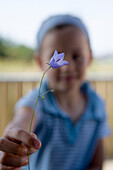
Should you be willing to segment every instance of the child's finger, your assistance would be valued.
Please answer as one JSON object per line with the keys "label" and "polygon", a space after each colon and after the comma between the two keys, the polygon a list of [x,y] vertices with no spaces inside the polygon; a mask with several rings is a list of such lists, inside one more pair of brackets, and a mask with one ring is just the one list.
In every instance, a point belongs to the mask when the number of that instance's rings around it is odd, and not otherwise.
{"label": "child's finger", "polygon": [[11,137],[15,139],[19,140],[24,143],[24,144],[35,148],[35,149],[39,149],[41,146],[41,142],[33,136],[28,132],[22,129],[18,128],[12,129],[14,128],[10,128],[7,135],[5,136],[8,137],[6,138]]}
{"label": "child's finger", "polygon": [[19,157],[15,156],[7,154],[7,153],[2,152],[0,155],[0,163],[5,166],[7,166],[11,167],[9,166],[14,167],[16,168],[17,166],[17,168],[23,166],[27,165],[28,163],[28,157],[27,156],[25,157],[21,157],[23,156]]}
{"label": "child's finger", "polygon": [[14,168],[16,167],[3,166],[5,165],[0,164],[0,170],[21,170],[21,168],[20,167]]}
{"label": "child's finger", "polygon": [[[37,149],[35,149],[32,147],[29,148],[29,153],[31,154],[37,151]],[[31,132],[30,134],[37,139],[37,138],[36,134],[35,134]]]}
{"label": "child's finger", "polygon": [[37,139],[37,138],[36,134],[35,134],[31,132],[30,133],[31,135]]}
{"label": "child's finger", "polygon": [[0,150],[4,152],[6,152],[13,155],[18,155],[23,156],[27,155],[27,146],[23,145],[20,145],[13,142],[9,140],[4,137],[0,139]]}
{"label": "child's finger", "polygon": [[[29,150],[30,155],[35,152],[38,150],[36,149],[35,149],[32,147],[30,147]],[[37,138],[36,134],[35,134],[31,132],[30,134],[37,139]]]}
{"label": "child's finger", "polygon": [[37,151],[37,149],[35,149],[32,147],[30,147],[29,150],[30,155]]}

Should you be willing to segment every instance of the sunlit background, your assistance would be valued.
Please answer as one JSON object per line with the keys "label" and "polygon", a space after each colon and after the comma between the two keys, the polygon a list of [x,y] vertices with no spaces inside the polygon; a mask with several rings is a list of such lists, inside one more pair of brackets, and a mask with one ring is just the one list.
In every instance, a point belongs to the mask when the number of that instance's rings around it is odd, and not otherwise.
{"label": "sunlit background", "polygon": [[[112,127],[113,121],[113,98],[112,100],[113,92],[113,40],[113,0],[46,0],[0,0],[0,122],[2,119],[2,123],[0,123],[0,135],[2,134],[5,126],[11,120],[13,108],[17,100],[29,90],[36,85],[36,81],[39,80],[34,75],[41,71],[35,62],[33,57],[34,51],[36,44],[36,38],[37,32],[42,22],[47,18],[52,15],[59,14],[71,14],[80,17],[84,21],[87,26],[90,36],[92,49],[94,57],[92,64],[89,68],[88,73],[94,86],[99,94],[106,100],[109,122]],[[112,144],[113,138],[111,137],[106,143],[107,158],[113,158],[113,147],[109,145]],[[113,165],[112,160],[105,161],[104,170],[113,170]],[[23,72],[26,73],[24,77]]]}
{"label": "sunlit background", "polygon": [[[92,47],[94,58],[97,58],[98,60],[95,59],[92,66],[90,67],[90,71],[111,72],[109,73],[113,72],[113,14],[113,0],[60,0],[55,1],[51,0],[45,1],[47,0],[21,0],[17,1],[13,0],[0,0],[0,40],[5,42],[10,49],[4,48],[5,52],[0,50],[0,59],[2,59],[0,67],[0,72],[9,71],[29,71],[27,70],[34,71],[38,71],[36,66],[33,62],[31,68],[28,63],[24,70],[23,67],[23,61],[18,61],[18,67],[13,67],[16,59],[21,60],[28,60],[33,59],[33,50],[35,49],[37,32],[43,20],[52,15],[59,14],[72,14],[80,17],[86,24],[90,35]],[[9,69],[6,60],[4,64],[4,59],[13,60],[11,64],[8,60],[8,64],[10,63],[12,68]],[[95,66],[95,61],[96,63],[96,69]]]}
{"label": "sunlit background", "polygon": [[51,0],[45,1],[47,0],[17,0],[19,1],[11,0],[0,0],[0,35],[7,39],[13,40],[15,42],[24,44],[30,46],[34,48],[35,47],[36,39],[36,34],[39,27],[43,20],[47,18],[49,16],[56,14],[63,13],[76,15],[82,18],[87,25],[91,38],[92,45],[95,56],[99,57],[104,56],[108,54],[113,54],[113,0],[60,0],[62,1],[58,0],[55,1]]}

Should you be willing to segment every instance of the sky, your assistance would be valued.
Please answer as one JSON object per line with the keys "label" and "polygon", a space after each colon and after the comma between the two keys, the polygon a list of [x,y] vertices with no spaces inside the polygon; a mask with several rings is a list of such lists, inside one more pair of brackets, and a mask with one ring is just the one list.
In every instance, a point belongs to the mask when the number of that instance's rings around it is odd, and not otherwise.
{"label": "sky", "polygon": [[109,54],[113,54],[113,0],[0,0],[0,36],[13,41],[20,44],[24,44],[31,47],[35,48],[36,42],[36,35],[41,23],[47,18],[52,15],[59,14],[71,14],[79,17],[84,21],[87,26],[90,35],[92,47],[93,52],[95,57],[101,57]]}

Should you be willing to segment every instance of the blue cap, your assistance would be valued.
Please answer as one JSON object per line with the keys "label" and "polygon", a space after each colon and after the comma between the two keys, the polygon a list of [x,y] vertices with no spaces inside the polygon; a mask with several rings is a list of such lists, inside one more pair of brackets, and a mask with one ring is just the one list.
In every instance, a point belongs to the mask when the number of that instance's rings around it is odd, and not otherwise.
{"label": "blue cap", "polygon": [[87,37],[89,44],[90,45],[91,45],[90,42],[90,40],[88,32],[86,27],[82,20],[80,18],[70,15],[57,15],[53,16],[44,21],[41,26],[38,32],[37,37],[37,49],[40,49],[41,44],[43,39],[47,32],[51,30],[53,28],[60,25],[70,25],[78,27],[85,35]]}

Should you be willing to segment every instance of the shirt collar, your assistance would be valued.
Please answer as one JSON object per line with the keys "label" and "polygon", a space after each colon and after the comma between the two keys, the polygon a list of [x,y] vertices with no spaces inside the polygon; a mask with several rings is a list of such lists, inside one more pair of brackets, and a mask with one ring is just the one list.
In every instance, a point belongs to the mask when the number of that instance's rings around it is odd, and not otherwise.
{"label": "shirt collar", "polygon": [[[91,119],[97,121],[101,121],[105,119],[106,117],[105,109],[104,104],[104,103],[101,98],[97,95],[93,88],[88,82],[84,82],[81,87],[81,91],[86,95],[88,100],[84,113],[81,118],[86,120]],[[47,113],[59,116],[63,118],[69,118],[68,114],[60,108],[55,96],[54,93],[50,92],[45,95],[45,99],[44,100],[40,99],[40,100],[43,105],[43,111]],[[41,94],[42,94],[46,91],[49,90],[48,85],[48,79],[47,79],[43,82],[41,90]]]}

